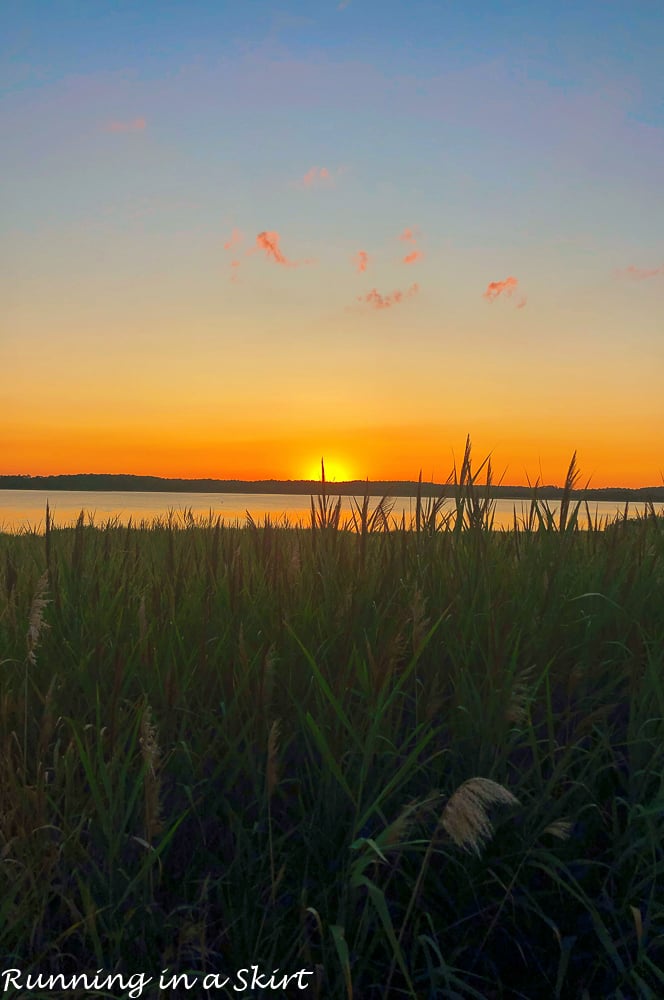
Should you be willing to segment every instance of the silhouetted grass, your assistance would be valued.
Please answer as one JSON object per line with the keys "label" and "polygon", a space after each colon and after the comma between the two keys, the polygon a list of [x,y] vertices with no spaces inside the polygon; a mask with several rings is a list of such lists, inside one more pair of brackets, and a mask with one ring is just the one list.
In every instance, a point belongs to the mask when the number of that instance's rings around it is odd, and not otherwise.
{"label": "silhouetted grass", "polygon": [[148,526],[56,527],[47,512],[46,534],[0,535],[0,950],[6,967],[45,972],[136,971],[222,972],[258,964],[265,970],[318,969],[312,997],[658,997],[664,994],[664,537],[657,513],[582,530],[569,495],[578,475],[573,460],[558,516],[534,495],[528,518],[508,532],[493,532],[490,463],[480,487],[468,447],[454,481],[463,488],[455,501],[418,498],[413,524],[391,522],[389,501],[355,503],[347,521],[322,486],[308,528],[170,517]]}

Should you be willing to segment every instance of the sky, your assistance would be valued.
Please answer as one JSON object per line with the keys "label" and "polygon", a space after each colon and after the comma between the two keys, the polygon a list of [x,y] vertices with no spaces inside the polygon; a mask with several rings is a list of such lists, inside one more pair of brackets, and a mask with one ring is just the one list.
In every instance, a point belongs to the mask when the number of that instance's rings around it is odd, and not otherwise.
{"label": "sky", "polygon": [[590,485],[661,485],[664,468],[664,12],[661,0],[546,2],[315,0],[296,2],[181,0],[2,0],[0,24],[0,474],[129,473],[196,478],[287,479],[318,478],[323,456],[328,479],[446,480],[470,435],[477,465],[490,453],[496,478],[512,484],[562,482],[573,451]]}

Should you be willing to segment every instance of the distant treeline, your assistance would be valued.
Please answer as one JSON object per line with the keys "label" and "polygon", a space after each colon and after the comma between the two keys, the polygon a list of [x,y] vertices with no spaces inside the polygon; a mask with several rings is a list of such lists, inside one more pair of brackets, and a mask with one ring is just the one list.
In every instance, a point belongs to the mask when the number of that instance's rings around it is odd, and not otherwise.
{"label": "distant treeline", "polygon": [[[191,480],[122,474],[77,474],[49,476],[11,475],[0,476],[0,490],[49,490],[147,492],[229,493],[310,495],[321,493],[321,482],[317,480],[267,480],[255,481],[200,479]],[[367,491],[373,496],[415,497],[420,489],[422,497],[437,496],[454,497],[457,488],[451,484],[419,483],[408,481],[372,481],[356,480],[342,483],[325,482],[325,490],[329,495],[360,496]],[[600,501],[629,502],[664,501],[664,485],[636,489],[616,487],[576,490],[572,494],[575,498]],[[496,499],[531,499],[535,492],[533,487],[502,485],[491,485],[491,496]],[[563,495],[562,487],[548,485],[537,487],[536,493],[539,498],[555,500]],[[482,492],[487,488],[478,484],[477,491]]]}

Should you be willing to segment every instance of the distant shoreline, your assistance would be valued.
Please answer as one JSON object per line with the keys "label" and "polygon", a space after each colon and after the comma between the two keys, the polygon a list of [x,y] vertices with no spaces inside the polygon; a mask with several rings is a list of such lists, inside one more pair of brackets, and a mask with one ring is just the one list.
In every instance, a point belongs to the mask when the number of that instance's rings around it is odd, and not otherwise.
{"label": "distant shoreline", "polygon": [[[123,474],[76,474],[48,476],[11,475],[0,476],[0,490],[36,490],[96,492],[238,493],[253,494],[312,495],[321,494],[321,480],[267,480],[255,481],[200,479],[181,479]],[[377,481],[356,480],[347,482],[325,482],[325,493],[337,496],[362,496],[367,490],[370,496],[415,497],[419,494],[423,497],[438,496],[455,497],[457,490],[454,485],[408,481]],[[664,502],[664,485],[638,488],[610,487],[573,490],[570,494],[574,499],[625,502]],[[558,500],[563,494],[563,488],[551,485],[534,487],[526,486],[491,485],[491,496],[495,499],[514,499],[529,500],[535,495],[541,499]],[[481,495],[487,488],[480,483],[475,488]]]}

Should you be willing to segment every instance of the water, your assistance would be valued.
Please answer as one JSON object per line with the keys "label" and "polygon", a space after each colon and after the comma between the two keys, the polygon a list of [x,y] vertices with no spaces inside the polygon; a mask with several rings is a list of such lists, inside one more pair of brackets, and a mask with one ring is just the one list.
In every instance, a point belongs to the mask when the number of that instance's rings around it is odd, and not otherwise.
{"label": "water", "polygon": [[[287,494],[77,491],[0,490],[0,531],[13,532],[33,530],[43,534],[47,500],[55,527],[73,525],[83,509],[87,524],[92,518],[95,524],[102,525],[109,519],[117,519],[118,524],[149,522],[158,517],[165,518],[172,511],[175,523],[183,523],[185,512],[191,510],[195,518],[220,515],[226,524],[245,523],[247,511],[256,523],[262,523],[268,514],[273,522],[287,518],[291,524],[308,524],[310,520],[311,497]],[[494,528],[512,528],[515,509],[519,519],[526,516],[529,504],[521,500],[501,500],[495,502]],[[590,516],[605,521],[624,511],[623,503],[589,501]],[[391,517],[400,521],[403,512],[408,524],[415,513],[415,498],[395,498]],[[351,508],[350,498],[342,497],[342,519],[350,518]],[[629,506],[630,517],[645,511],[645,505],[634,503]],[[582,507],[581,527],[588,523]],[[560,504],[551,502],[550,507],[557,512]],[[444,510],[451,510],[454,504],[447,502]]]}

